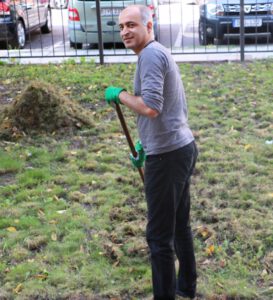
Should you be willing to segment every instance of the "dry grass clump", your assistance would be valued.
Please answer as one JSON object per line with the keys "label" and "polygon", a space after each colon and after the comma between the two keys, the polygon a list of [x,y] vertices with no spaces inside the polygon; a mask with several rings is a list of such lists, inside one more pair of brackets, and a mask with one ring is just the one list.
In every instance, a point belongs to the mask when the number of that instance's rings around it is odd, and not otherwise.
{"label": "dry grass clump", "polygon": [[25,89],[15,100],[13,103],[6,108],[0,111],[0,138],[16,138],[31,133],[50,133],[65,129],[68,132],[74,129],[80,128],[84,126],[94,127],[91,114],[81,106],[81,105],[70,100],[65,96],[55,87],[44,82],[32,81]]}

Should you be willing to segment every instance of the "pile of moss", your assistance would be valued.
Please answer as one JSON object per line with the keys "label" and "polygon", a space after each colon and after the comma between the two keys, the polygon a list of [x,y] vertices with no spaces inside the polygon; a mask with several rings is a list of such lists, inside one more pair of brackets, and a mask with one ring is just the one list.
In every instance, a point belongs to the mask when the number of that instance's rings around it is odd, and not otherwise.
{"label": "pile of moss", "polygon": [[93,127],[92,115],[89,111],[85,109],[78,103],[73,102],[63,95],[53,86],[43,82],[34,81],[29,84],[21,94],[17,97],[13,103],[6,108],[0,111],[0,138],[12,138],[35,133],[50,133],[62,130],[69,132],[74,129],[80,128],[83,126]]}

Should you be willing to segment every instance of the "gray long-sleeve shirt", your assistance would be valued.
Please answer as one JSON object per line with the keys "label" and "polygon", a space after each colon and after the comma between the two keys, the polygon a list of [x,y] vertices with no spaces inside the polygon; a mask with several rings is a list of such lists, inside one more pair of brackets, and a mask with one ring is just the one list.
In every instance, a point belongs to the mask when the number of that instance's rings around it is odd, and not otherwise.
{"label": "gray long-sleeve shirt", "polygon": [[145,151],[147,155],[158,154],[164,153],[175,150],[188,144],[194,140],[193,134],[189,128],[187,118],[187,107],[183,84],[178,67],[168,50],[158,42],[154,41],[146,46],[140,53],[138,59],[134,82],[134,94],[142,97],[147,106],[158,111],[159,115],[155,118],[149,118],[138,114],[137,123],[139,136]]}

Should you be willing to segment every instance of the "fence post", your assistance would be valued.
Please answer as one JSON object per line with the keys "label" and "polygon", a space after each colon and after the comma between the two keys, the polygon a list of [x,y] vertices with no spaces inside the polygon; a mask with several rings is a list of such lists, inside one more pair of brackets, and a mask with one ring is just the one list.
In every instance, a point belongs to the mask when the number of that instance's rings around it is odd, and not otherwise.
{"label": "fence post", "polygon": [[101,17],[100,0],[96,0],[96,11],[97,19],[98,37],[98,45],[99,49],[100,63],[102,66],[104,63],[104,59],[102,35]]}
{"label": "fence post", "polygon": [[244,58],[245,50],[245,37],[244,18],[244,0],[240,0],[240,58],[241,62],[244,62],[245,56]]}

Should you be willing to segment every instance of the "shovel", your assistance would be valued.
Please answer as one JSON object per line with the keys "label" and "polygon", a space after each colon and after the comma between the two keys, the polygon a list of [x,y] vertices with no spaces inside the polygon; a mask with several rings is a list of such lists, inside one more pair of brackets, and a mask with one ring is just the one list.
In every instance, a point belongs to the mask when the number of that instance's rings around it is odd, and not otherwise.
{"label": "shovel", "polygon": [[[127,126],[121,109],[119,104],[117,103],[115,103],[116,109],[116,111],[125,135],[131,151],[132,155],[136,158],[138,154],[137,153],[136,151],[133,143],[129,132]],[[144,175],[143,168],[139,167],[138,170],[143,183],[144,183]]]}

